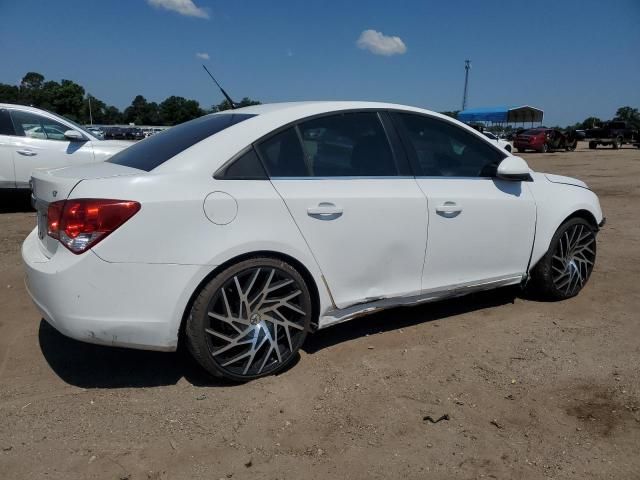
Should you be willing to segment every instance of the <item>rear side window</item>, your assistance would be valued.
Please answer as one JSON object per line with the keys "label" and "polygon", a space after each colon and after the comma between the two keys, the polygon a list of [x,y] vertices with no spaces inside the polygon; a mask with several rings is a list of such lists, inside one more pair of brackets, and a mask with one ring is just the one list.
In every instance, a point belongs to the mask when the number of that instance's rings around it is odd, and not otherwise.
{"label": "rear side window", "polygon": [[231,126],[255,116],[251,114],[224,114],[207,115],[181,124],[154,135],[121,151],[109,159],[108,162],[147,171],[152,170],[193,145]]}
{"label": "rear side window", "polygon": [[270,177],[363,177],[398,176],[398,171],[391,148],[377,113],[373,112],[356,112],[324,116],[301,122],[297,127],[292,127],[269,138],[259,145],[259,150]]}
{"label": "rear side window", "polygon": [[462,128],[449,122],[426,116],[413,114],[397,113],[393,115],[402,125],[408,146],[412,148],[412,154],[417,176],[462,177],[494,177],[499,162],[507,155],[485,141]]}
{"label": "rear side window", "polygon": [[268,177],[254,149],[252,147],[247,151],[228,165],[222,167],[214,176],[215,179],[226,180],[267,180]]}
{"label": "rear side window", "polygon": [[304,155],[295,127],[291,127],[269,138],[261,143],[258,148],[263,159],[267,170],[271,177],[309,177],[309,170],[305,162]]}
{"label": "rear side window", "polygon": [[8,110],[0,109],[0,135],[9,135],[13,136],[15,133],[9,112]]}

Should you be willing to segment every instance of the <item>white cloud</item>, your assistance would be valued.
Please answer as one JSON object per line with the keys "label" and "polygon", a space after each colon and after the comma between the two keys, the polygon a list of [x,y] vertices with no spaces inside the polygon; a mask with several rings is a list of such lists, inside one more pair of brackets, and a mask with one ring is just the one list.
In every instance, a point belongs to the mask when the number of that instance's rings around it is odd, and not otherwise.
{"label": "white cloud", "polygon": [[205,52],[198,52],[197,54],[196,52],[196,57],[197,57],[204,60],[209,60],[210,58],[209,54]]}
{"label": "white cloud", "polygon": [[157,8],[162,8],[167,10],[176,12],[182,15],[208,19],[209,15],[205,10],[195,5],[193,0],[147,0],[147,3]]}
{"label": "white cloud", "polygon": [[387,56],[398,55],[406,53],[407,47],[400,37],[396,36],[387,36],[380,32],[369,29],[363,31],[355,44],[361,49],[367,50],[374,54]]}

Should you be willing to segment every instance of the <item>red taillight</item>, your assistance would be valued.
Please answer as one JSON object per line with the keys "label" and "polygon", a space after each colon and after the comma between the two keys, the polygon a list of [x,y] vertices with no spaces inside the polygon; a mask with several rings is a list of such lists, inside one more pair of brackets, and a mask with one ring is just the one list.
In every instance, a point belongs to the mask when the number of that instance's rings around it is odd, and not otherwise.
{"label": "red taillight", "polygon": [[114,231],[141,209],[139,202],[108,199],[71,199],[73,200],[60,201],[51,203],[48,208],[48,235],[57,239],[72,252],[78,254],[87,250]]}

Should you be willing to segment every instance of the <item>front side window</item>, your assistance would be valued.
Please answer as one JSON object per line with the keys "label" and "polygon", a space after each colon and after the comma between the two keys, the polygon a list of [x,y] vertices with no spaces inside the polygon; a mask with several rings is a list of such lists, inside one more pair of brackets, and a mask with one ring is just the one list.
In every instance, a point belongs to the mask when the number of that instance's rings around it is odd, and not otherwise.
{"label": "front side window", "polygon": [[376,112],[357,112],[324,116],[308,120],[275,135],[260,144],[259,149],[269,174],[273,177],[364,177],[397,176],[398,171],[390,145],[378,116]]}
{"label": "front side window", "polygon": [[412,150],[417,176],[468,177],[490,177],[495,175],[496,168],[502,159],[506,156],[491,145],[460,127],[448,122],[430,117],[416,114],[397,113],[393,115],[403,128],[407,142]]}
{"label": "front side window", "polygon": [[14,127],[17,135],[30,138],[56,140],[66,141],[64,133],[69,128],[59,122],[46,117],[28,112],[15,110],[11,112]]}

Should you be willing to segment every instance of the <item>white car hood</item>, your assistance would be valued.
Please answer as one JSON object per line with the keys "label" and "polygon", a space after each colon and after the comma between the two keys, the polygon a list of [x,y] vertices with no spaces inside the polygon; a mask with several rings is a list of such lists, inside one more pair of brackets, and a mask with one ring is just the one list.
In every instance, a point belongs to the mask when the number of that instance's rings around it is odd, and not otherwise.
{"label": "white car hood", "polygon": [[584,188],[588,188],[586,183],[580,180],[570,177],[552,174],[544,173],[545,177],[551,182],[554,183],[570,185],[576,186]]}

